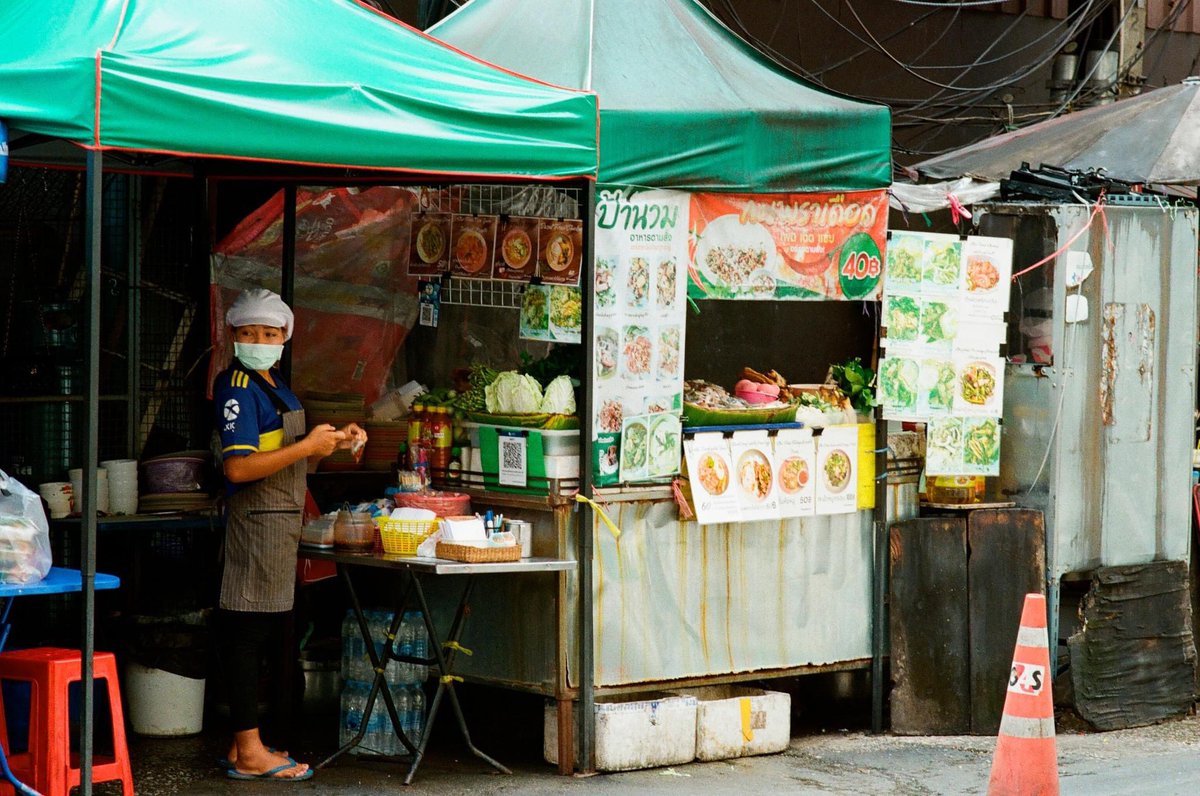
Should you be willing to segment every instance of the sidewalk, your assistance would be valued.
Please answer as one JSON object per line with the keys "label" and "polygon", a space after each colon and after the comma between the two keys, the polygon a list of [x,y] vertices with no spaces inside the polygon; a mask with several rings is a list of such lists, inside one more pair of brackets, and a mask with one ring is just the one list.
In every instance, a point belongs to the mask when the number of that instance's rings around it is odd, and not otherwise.
{"label": "sidewalk", "polygon": [[[455,753],[450,743],[423,764],[411,791],[445,794],[508,793],[551,794],[798,794],[943,796],[985,792],[995,739],[980,737],[919,737],[873,736],[856,731],[809,734],[794,739],[788,752],[770,756],[584,778],[563,778],[526,752],[522,758],[503,754],[503,739],[480,743],[516,771],[512,778],[491,774],[479,762]],[[1200,786],[1200,718],[1193,717],[1152,727],[1108,733],[1063,733],[1058,738],[1059,767],[1063,795],[1094,796],[1195,794]],[[139,794],[238,794],[278,792],[365,795],[402,789],[402,768],[396,764],[344,760],[305,783],[243,783],[226,780],[211,762],[219,752],[198,738],[169,741],[138,741],[135,757],[135,780]]]}

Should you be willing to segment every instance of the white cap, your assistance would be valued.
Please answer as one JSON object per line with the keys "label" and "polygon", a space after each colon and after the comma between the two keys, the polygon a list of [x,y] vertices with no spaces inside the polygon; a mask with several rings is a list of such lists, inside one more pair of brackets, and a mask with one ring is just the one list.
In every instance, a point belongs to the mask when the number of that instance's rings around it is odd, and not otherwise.
{"label": "white cap", "polygon": [[262,325],[283,328],[285,342],[291,338],[294,324],[293,312],[277,293],[261,288],[243,291],[229,308],[226,314],[226,322],[234,328],[250,325]]}

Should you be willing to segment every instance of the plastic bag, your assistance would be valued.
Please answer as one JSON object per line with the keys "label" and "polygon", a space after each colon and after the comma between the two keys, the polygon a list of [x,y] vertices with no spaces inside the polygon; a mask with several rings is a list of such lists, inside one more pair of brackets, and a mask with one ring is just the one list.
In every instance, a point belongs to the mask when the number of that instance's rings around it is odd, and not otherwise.
{"label": "plastic bag", "polygon": [[49,528],[41,498],[18,481],[0,470],[0,583],[13,584],[26,584],[42,580],[50,570],[52,558],[49,541]]}

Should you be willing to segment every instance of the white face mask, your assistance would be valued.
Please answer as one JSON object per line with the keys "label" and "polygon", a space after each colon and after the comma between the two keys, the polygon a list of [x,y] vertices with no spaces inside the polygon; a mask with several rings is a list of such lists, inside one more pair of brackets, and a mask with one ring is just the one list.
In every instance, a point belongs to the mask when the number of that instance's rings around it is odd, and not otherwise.
{"label": "white face mask", "polygon": [[281,359],[284,346],[280,344],[257,344],[234,342],[234,355],[242,365],[251,370],[260,371],[268,370]]}

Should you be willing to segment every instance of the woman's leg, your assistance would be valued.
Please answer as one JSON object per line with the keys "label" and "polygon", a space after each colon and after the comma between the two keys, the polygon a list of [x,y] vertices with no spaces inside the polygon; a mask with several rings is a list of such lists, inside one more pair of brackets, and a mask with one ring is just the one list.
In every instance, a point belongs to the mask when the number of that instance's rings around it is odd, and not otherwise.
{"label": "woman's leg", "polygon": [[[278,635],[285,613],[261,613],[220,610],[220,636],[223,653],[222,658],[234,737],[234,747],[228,759],[235,762],[237,771],[256,775],[288,763],[286,755],[271,752],[262,742],[259,730],[258,701],[258,687],[261,659],[268,646]],[[307,771],[308,765],[301,764],[280,772],[279,776],[296,776]]]}

